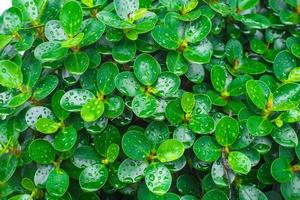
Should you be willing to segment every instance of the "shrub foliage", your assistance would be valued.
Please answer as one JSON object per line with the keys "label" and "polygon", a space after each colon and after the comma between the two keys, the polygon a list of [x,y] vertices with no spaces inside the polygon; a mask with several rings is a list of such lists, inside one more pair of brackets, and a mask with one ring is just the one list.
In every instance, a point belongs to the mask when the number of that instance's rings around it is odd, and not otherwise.
{"label": "shrub foliage", "polygon": [[176,200],[268,200],[300,200],[300,146],[298,142],[300,114],[300,0],[112,0],[12,0],[12,7],[4,11],[0,19],[0,199],[21,200],[43,199],[52,200],[97,200],[101,199]]}

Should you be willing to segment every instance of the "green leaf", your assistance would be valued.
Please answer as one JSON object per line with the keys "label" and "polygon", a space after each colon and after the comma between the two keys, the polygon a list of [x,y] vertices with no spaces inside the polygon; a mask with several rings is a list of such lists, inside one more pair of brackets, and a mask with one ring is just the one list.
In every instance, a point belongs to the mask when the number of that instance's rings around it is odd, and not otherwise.
{"label": "green leaf", "polygon": [[240,62],[238,68],[239,71],[246,74],[260,74],[265,72],[266,70],[266,66],[262,63],[258,61],[249,59],[247,58],[243,58]]}
{"label": "green leaf", "polygon": [[274,179],[280,183],[286,183],[292,180],[293,174],[292,169],[290,165],[289,160],[286,158],[278,158],[272,162],[271,169],[271,173]]}
{"label": "green leaf", "polygon": [[45,31],[45,37],[50,41],[62,41],[67,39],[67,37],[61,24],[59,20],[51,20],[46,23],[44,33]]}
{"label": "green leaf", "polygon": [[160,65],[159,64],[155,58],[148,54],[140,54],[140,55],[136,57],[133,68],[135,76],[139,81],[141,83],[144,85],[149,86],[156,82],[157,79],[161,71]]}
{"label": "green leaf", "polygon": [[176,181],[176,186],[178,190],[181,194],[188,194],[198,196],[198,195],[201,191],[200,192],[200,187],[197,186],[200,184],[200,181],[193,176],[189,174],[183,174],[179,176]]}
{"label": "green leaf", "polygon": [[262,164],[258,170],[257,175],[257,179],[264,184],[269,185],[269,184],[273,184],[275,181],[271,174],[271,164],[273,163],[269,162],[265,162],[267,163]]}
{"label": "green leaf", "polygon": [[235,178],[235,174],[233,173],[231,169],[227,170],[227,175],[223,164],[223,162],[220,158],[219,160],[215,161],[212,166],[211,169],[211,176],[213,181],[217,186],[221,186],[226,187],[228,183],[232,183],[233,182]]}
{"label": "green leaf", "polygon": [[292,69],[289,73],[287,81],[290,82],[299,82],[300,80],[300,67],[296,67]]}
{"label": "green leaf", "polygon": [[59,81],[57,77],[58,76],[53,75],[49,75],[45,77],[44,78],[44,79],[36,84],[35,89],[32,96],[35,100],[39,101],[46,98],[49,95],[55,90],[58,85]]}
{"label": "green leaf", "polygon": [[58,132],[54,138],[53,145],[54,149],[61,152],[65,152],[71,150],[74,145],[75,145],[77,138],[77,133],[76,129],[71,126],[70,127],[66,127],[62,129],[62,130]]}
{"label": "green leaf", "polygon": [[68,52],[68,49],[61,46],[61,42],[57,41],[49,41],[40,44],[35,48],[34,53],[35,58],[43,62],[51,62],[59,60],[66,56]]}
{"label": "green leaf", "polygon": [[121,163],[118,169],[118,177],[120,180],[121,181],[125,183],[133,183],[137,182],[143,178],[144,176],[144,171],[148,165],[148,163],[147,161],[143,161],[133,160],[129,158],[127,158]]}
{"label": "green leaf", "polygon": [[300,50],[300,44],[293,44],[291,47],[291,53],[298,58],[300,58],[300,52],[299,54]]}
{"label": "green leaf", "polygon": [[8,9],[2,14],[3,18],[3,22],[2,22],[4,26],[5,27],[11,32],[13,33],[18,31],[22,26],[23,21],[23,17],[21,12],[18,8],[14,7],[12,7]]}
{"label": "green leaf", "polygon": [[[191,147],[193,145],[196,138],[196,135],[185,125],[187,124],[182,124],[175,128],[173,132],[173,138],[178,140],[179,141],[184,145],[185,149],[187,149]],[[180,159],[176,161],[179,162]],[[181,158],[183,158],[182,156]]]}
{"label": "green leaf", "polygon": [[108,178],[108,170],[106,166],[102,164],[97,164],[89,166],[83,170],[80,174],[79,179],[79,183],[82,190],[87,192],[91,192],[99,190],[104,185]]}
{"label": "green leaf", "polygon": [[271,93],[269,88],[263,81],[257,80],[249,80],[248,82],[247,80],[246,87],[247,93],[251,100],[257,107],[264,110],[268,102],[269,97]]}
{"label": "green leaf", "polygon": [[10,88],[17,88],[21,86],[23,82],[23,77],[22,72],[20,66],[9,60],[1,60],[0,63],[0,85]]}
{"label": "green leaf", "polygon": [[197,44],[188,46],[188,47],[184,49],[183,54],[183,55],[189,62],[201,64],[209,63],[213,54],[213,46],[211,42],[209,40],[205,39],[204,39]]}
{"label": "green leaf", "polygon": [[65,32],[70,36],[75,36],[80,30],[82,24],[83,16],[83,12],[80,5],[77,1],[73,1],[73,0],[64,4],[60,12],[59,19],[62,26]]}
{"label": "green leaf", "polygon": [[270,27],[271,23],[268,18],[260,14],[248,14],[240,16],[239,15],[240,19],[238,19],[248,27],[251,29],[266,29]]}
{"label": "green leaf", "polygon": [[26,177],[24,178],[23,178],[21,183],[22,187],[29,191],[33,191],[35,188],[35,186],[31,179],[30,179]]}
{"label": "green leaf", "polygon": [[82,32],[84,35],[80,43],[80,46],[87,46],[92,44],[98,41],[103,34],[105,30],[105,24],[101,21],[92,18],[86,19],[88,20],[83,21],[83,27]]}
{"label": "green leaf", "polygon": [[115,78],[119,72],[118,66],[111,62],[107,62],[103,64],[102,64],[98,70],[97,73],[97,85],[98,89],[102,94],[106,95],[112,93],[112,92],[115,88],[115,84],[114,82]]}
{"label": "green leaf", "polygon": [[220,145],[225,146],[229,146],[234,143],[239,136],[239,126],[238,121],[233,118],[228,116],[223,116],[219,121],[216,126],[215,135],[217,141]]}
{"label": "green leaf", "polygon": [[239,199],[242,200],[252,200],[253,198],[261,200],[268,200],[268,199],[265,194],[254,186],[245,186],[247,185],[243,186],[244,185],[240,186],[238,193],[239,195]]}
{"label": "green leaf", "polygon": [[84,33],[80,33],[78,34],[74,37],[71,37],[66,40],[61,42],[61,46],[65,48],[70,48],[75,47],[80,44],[80,43],[82,40],[84,36]]}
{"label": "green leaf", "polygon": [[23,62],[21,68],[23,76],[23,84],[30,88],[32,88],[35,86],[39,79],[42,71],[42,64],[39,60],[35,59],[35,57],[29,55],[25,57],[24,56]]}
{"label": "green leaf", "polygon": [[185,117],[185,114],[181,107],[181,104],[179,100],[172,100],[167,104],[165,113],[166,117],[170,123],[174,125],[178,125],[182,123]]}
{"label": "green leaf", "polygon": [[118,73],[114,80],[116,88],[123,94],[127,96],[132,97],[136,96],[140,91],[141,90],[141,86],[139,82],[137,80],[134,75],[134,73],[126,71],[125,71]]}
{"label": "green leaf", "polygon": [[300,85],[295,83],[288,83],[283,85],[282,85],[279,87],[274,91],[273,100],[273,105],[272,110],[275,111],[284,111],[289,110],[295,108],[299,105],[300,93]]}
{"label": "green leaf", "polygon": [[238,96],[242,95],[246,93],[246,83],[247,81],[252,79],[252,77],[248,75],[241,75],[232,80],[228,88],[228,93],[229,91],[230,96]]}
{"label": "green leaf", "polygon": [[179,37],[176,31],[173,31],[172,29],[165,25],[157,25],[152,31],[151,33],[154,40],[161,46],[167,49],[172,50],[176,50],[179,46]]}
{"label": "green leaf", "polygon": [[10,180],[10,179],[13,175],[17,167],[18,161],[18,160],[14,155],[10,154],[2,154],[0,157],[0,165],[1,163],[0,172],[0,181],[2,182],[6,182]]}
{"label": "green leaf", "polygon": [[117,29],[130,29],[135,27],[135,24],[130,23],[125,21],[121,19],[115,14],[111,12],[105,11],[102,11],[98,12],[97,15],[96,15],[98,19],[108,26],[110,26]]}
{"label": "green leaf", "polygon": [[202,94],[198,94],[196,95],[195,96],[195,104],[193,112],[195,114],[208,114],[210,111],[212,107],[212,103],[210,98],[209,97],[209,96]]}
{"label": "green leaf", "polygon": [[69,186],[69,177],[67,173],[62,169],[53,169],[48,176],[46,184],[46,189],[48,193],[52,196],[57,197],[62,197],[66,192]]}
{"label": "green leaf", "polygon": [[188,63],[184,58],[181,52],[175,51],[169,51],[167,55],[166,62],[167,67],[169,71],[178,75],[182,75],[186,73],[188,70]]}
{"label": "green leaf", "polygon": [[294,129],[290,125],[286,124],[279,128],[275,127],[272,132],[271,135],[274,140],[279,144],[282,146],[292,148],[296,147],[298,144],[298,138],[297,134]]}
{"label": "green leaf", "polygon": [[65,93],[63,90],[57,90],[53,95],[51,99],[51,107],[53,111],[54,112],[56,117],[60,120],[64,120],[68,118],[70,113],[68,111],[64,110],[60,104],[60,101],[62,97]]}
{"label": "green leaf", "polygon": [[168,97],[172,96],[176,93],[180,86],[181,81],[179,77],[175,74],[167,71],[163,71],[165,72],[160,73],[156,82],[153,86],[152,89],[154,90],[152,91],[156,96],[163,97]]}
{"label": "green leaf", "polygon": [[277,78],[281,81],[284,81],[288,79],[288,76],[291,70],[297,66],[296,60],[294,56],[290,53],[287,51],[286,50],[279,52],[276,56],[273,65],[274,73],[276,77]]}
{"label": "green leaf", "polygon": [[48,141],[41,139],[36,139],[30,144],[29,149],[29,154],[32,160],[39,164],[48,164],[54,161],[55,157],[55,151],[52,146]]}
{"label": "green leaf", "polygon": [[160,144],[157,150],[157,157],[160,162],[170,162],[178,159],[183,155],[184,151],[184,145],[179,141],[175,139],[169,139],[167,140],[166,140]]}
{"label": "green leaf", "polygon": [[240,61],[243,57],[243,47],[241,43],[238,40],[234,39],[230,39],[227,43],[225,49],[225,54],[227,58],[227,59],[232,65],[236,65],[236,63]]}
{"label": "green leaf", "polygon": [[36,121],[35,126],[37,130],[37,131],[41,132],[45,134],[50,134],[54,133],[60,128],[61,124],[50,119],[46,118],[41,118]]}
{"label": "green leaf", "polygon": [[185,36],[184,34],[185,40],[186,40],[191,43],[195,43],[199,42],[204,39],[208,35],[211,30],[212,24],[211,20],[208,17],[204,16],[200,16],[197,20],[190,22],[185,29]]}
{"label": "green leaf", "polygon": [[96,151],[103,157],[105,157],[107,153],[107,150],[110,145],[114,143],[119,145],[121,142],[121,138],[119,130],[115,127],[113,125],[107,124],[106,128],[99,134],[95,135],[94,140]]}
{"label": "green leaf", "polygon": [[18,7],[22,12],[24,19],[29,21],[33,22],[38,19],[40,12],[39,14],[39,9],[37,3],[33,0],[13,0],[12,4]]}
{"label": "green leaf", "polygon": [[22,105],[31,97],[31,93],[29,92],[25,92],[27,93],[21,93],[15,96],[9,100],[8,105],[10,107],[14,108],[18,107]]}
{"label": "green leaf", "polygon": [[244,10],[252,8],[260,1],[257,0],[238,0],[237,3],[238,1],[237,5],[240,10]]}
{"label": "green leaf", "polygon": [[191,118],[189,122],[189,127],[194,133],[203,134],[207,134],[211,133],[214,129],[215,128],[215,124],[214,119],[210,116],[205,114],[193,113],[192,114]]}
{"label": "green leaf", "polygon": [[251,168],[251,162],[249,158],[244,154],[240,152],[236,151],[232,151],[234,152],[230,152],[228,158],[228,163],[230,167],[235,173],[242,174],[248,174],[250,172]]}
{"label": "green leaf", "polygon": [[106,117],[111,119],[115,118],[119,116],[123,113],[125,106],[125,104],[122,98],[118,96],[113,96],[106,98],[104,102],[105,110],[103,114]]}
{"label": "green leaf", "polygon": [[299,175],[296,174],[296,175],[292,177],[292,178],[288,183],[284,183],[280,184],[280,188],[282,195],[285,199],[289,199],[291,200],[296,199],[300,197],[300,192],[299,187],[296,187],[299,185],[300,181]]}
{"label": "green leaf", "polygon": [[66,69],[70,74],[79,75],[83,74],[87,69],[89,65],[89,58],[87,54],[83,52],[76,52],[78,53],[73,53],[68,55],[68,56],[64,61],[64,65]]}
{"label": "green leaf", "polygon": [[123,135],[122,142],[122,148],[125,154],[130,158],[134,160],[146,160],[149,155],[150,155],[151,149],[151,145],[147,138],[143,133],[133,130],[129,130]]}
{"label": "green leaf", "polygon": [[61,107],[67,111],[73,112],[76,111],[80,111],[83,105],[84,105],[92,99],[96,98],[95,97],[93,93],[88,90],[77,88],[75,89],[70,90],[64,94],[61,98],[60,103]]}
{"label": "green leaf", "polygon": [[0,34],[0,50],[1,50],[10,43],[13,38],[13,36],[12,35]]}
{"label": "green leaf", "polygon": [[195,105],[195,99],[194,94],[189,92],[184,92],[180,100],[181,102],[181,106],[183,110],[185,113],[189,113],[192,112],[193,109]]}
{"label": "green leaf", "polygon": [[93,0],[81,0],[81,2],[85,5],[89,7],[93,7],[94,3]]}
{"label": "green leaf", "polygon": [[122,19],[126,21],[128,21],[130,20],[132,16],[131,16],[137,9],[138,11],[139,5],[139,1],[137,0],[130,1],[122,0],[114,0],[114,7],[118,16]]}
{"label": "green leaf", "polygon": [[251,40],[250,43],[251,50],[258,54],[264,54],[267,50],[267,45],[262,41],[259,39],[255,38]]}
{"label": "green leaf", "polygon": [[146,168],[144,172],[145,174],[145,181],[148,189],[155,194],[160,195],[167,193],[171,186],[172,181],[172,177],[170,172],[169,169],[162,164],[160,163],[152,163]]}
{"label": "green leaf", "polygon": [[40,106],[33,106],[35,107],[31,107],[26,113],[25,116],[25,120],[28,126],[29,126],[33,129],[35,129],[35,125],[36,121],[40,118],[46,118],[55,120],[55,117],[50,109],[46,107]]}
{"label": "green leaf", "polygon": [[86,102],[82,107],[80,111],[80,115],[83,120],[87,122],[92,122],[98,119],[103,114],[104,110],[104,105],[103,101],[100,100],[96,98],[93,98]]}
{"label": "green leaf", "polygon": [[142,17],[135,22],[136,26],[133,30],[139,34],[141,34],[146,33],[152,30],[155,26],[158,20],[158,19],[157,15],[153,12],[146,11],[145,7],[140,9],[136,11],[143,10],[141,11],[146,13],[142,14],[144,13],[140,13],[144,16],[143,17],[137,15],[136,16],[137,12],[134,13],[132,18],[135,20],[136,17]]}
{"label": "green leaf", "polygon": [[26,194],[18,194],[20,195],[16,195],[8,199],[11,200],[32,200],[34,199],[30,196],[32,195]]}
{"label": "green leaf", "polygon": [[127,39],[124,39],[114,45],[112,51],[112,55],[114,60],[120,63],[126,63],[132,60],[134,57],[136,53],[136,46],[135,42]]}
{"label": "green leaf", "polygon": [[228,200],[228,198],[224,192],[222,190],[218,189],[213,189],[204,194],[204,197],[203,195],[202,200]]}
{"label": "green leaf", "polygon": [[213,137],[209,136],[203,136],[199,138],[198,138],[194,144],[193,149],[194,152],[198,159],[199,159],[205,162],[211,162],[215,161],[219,159],[221,155],[221,147]]}
{"label": "green leaf", "polygon": [[135,114],[136,115],[141,118],[147,118],[151,116],[151,115],[155,113],[158,103],[156,99],[152,95],[144,94],[137,94],[139,95],[135,96],[132,102],[132,110]]}
{"label": "green leaf", "polygon": [[247,120],[247,127],[251,135],[256,136],[265,136],[271,133],[272,129],[273,129],[273,125],[272,124],[269,120],[259,116],[253,115],[254,116],[250,116]]}
{"label": "green leaf", "polygon": [[232,78],[227,71],[225,67],[218,65],[214,65],[211,70],[211,72],[210,76],[212,84],[216,91],[220,92],[224,92],[228,90],[227,89],[229,85],[231,82]]}
{"label": "green leaf", "polygon": [[112,163],[116,160],[119,154],[119,145],[118,145],[114,143],[110,145],[109,146],[107,150],[107,153],[106,157],[109,162]]}

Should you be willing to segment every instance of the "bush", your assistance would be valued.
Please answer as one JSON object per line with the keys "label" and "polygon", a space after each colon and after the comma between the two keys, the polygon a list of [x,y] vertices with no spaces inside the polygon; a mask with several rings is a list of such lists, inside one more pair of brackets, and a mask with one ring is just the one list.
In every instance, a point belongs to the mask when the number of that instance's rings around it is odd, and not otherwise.
{"label": "bush", "polygon": [[298,142],[300,114],[300,66],[300,3],[296,0],[202,0],[115,0],[111,2],[104,0],[12,0],[13,7],[6,10],[0,18],[0,165],[0,199],[20,200],[43,199],[83,200],[112,199],[223,200],[282,200],[300,200],[300,146]]}

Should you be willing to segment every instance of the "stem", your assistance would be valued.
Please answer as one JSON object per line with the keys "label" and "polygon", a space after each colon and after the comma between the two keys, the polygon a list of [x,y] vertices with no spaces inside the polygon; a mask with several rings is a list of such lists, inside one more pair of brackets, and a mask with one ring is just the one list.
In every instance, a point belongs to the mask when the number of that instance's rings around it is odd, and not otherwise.
{"label": "stem", "polygon": [[224,170],[225,176],[227,180],[228,192],[229,200],[232,200],[232,193],[230,180],[228,170],[229,172],[229,167],[227,163],[226,156],[226,151],[228,151],[224,148],[222,148],[222,163]]}

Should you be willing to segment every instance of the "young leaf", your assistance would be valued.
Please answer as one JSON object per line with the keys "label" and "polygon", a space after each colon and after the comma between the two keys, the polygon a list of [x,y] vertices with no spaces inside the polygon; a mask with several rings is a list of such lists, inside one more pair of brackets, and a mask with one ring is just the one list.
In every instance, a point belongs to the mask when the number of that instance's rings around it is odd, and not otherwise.
{"label": "young leaf", "polygon": [[191,113],[195,105],[195,99],[194,94],[193,94],[189,92],[185,92],[182,96],[180,100],[181,102],[181,106],[184,112],[187,113]]}
{"label": "young leaf", "polygon": [[20,66],[19,66],[13,62],[8,60],[1,60],[0,63],[0,85],[10,88],[17,88],[21,86],[23,82],[23,77],[22,72]]}
{"label": "young leaf", "polygon": [[36,130],[45,134],[50,134],[54,133],[60,128],[61,124],[50,119],[46,118],[41,118],[37,120],[35,124]]}
{"label": "young leaf", "polygon": [[77,1],[73,1],[73,0],[64,4],[60,12],[59,19],[62,26],[65,32],[70,36],[75,36],[80,30],[82,23],[83,17],[83,13],[80,5]]}
{"label": "young leaf", "polygon": [[157,150],[157,158],[162,162],[168,162],[173,161],[178,159],[183,155],[184,151],[184,145],[180,142],[178,140],[172,139],[167,139],[169,140],[165,140],[162,144],[160,144]]}
{"label": "young leaf", "polygon": [[96,98],[93,98],[86,102],[82,107],[80,111],[80,115],[83,120],[87,122],[92,122],[98,119],[103,114],[104,110],[104,105],[103,101],[100,100]]}
{"label": "young leaf", "polygon": [[65,152],[71,150],[74,145],[75,145],[77,138],[77,133],[76,129],[71,126],[70,127],[66,127],[62,129],[62,130],[58,132],[54,138],[53,145],[54,149],[61,152]]}
{"label": "young leaf", "polygon": [[217,123],[215,132],[215,136],[218,143],[223,146],[229,146],[234,143],[239,136],[239,126],[238,121],[231,117],[225,116],[223,117],[222,117],[218,123]]}
{"label": "young leaf", "polygon": [[240,152],[236,151],[232,151],[234,152],[230,152],[228,158],[228,163],[231,168],[235,173],[242,174],[248,174],[250,172],[251,168],[251,162],[249,158],[244,154]]}

